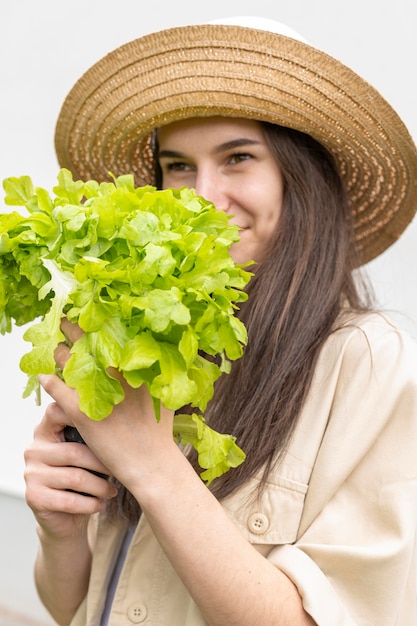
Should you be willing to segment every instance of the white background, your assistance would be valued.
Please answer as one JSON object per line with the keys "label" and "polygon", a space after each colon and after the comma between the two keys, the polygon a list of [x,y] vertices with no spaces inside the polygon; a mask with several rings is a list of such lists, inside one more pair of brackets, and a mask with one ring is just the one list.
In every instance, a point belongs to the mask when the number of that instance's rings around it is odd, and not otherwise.
{"label": "white background", "polygon": [[[54,126],[62,101],[73,84],[88,67],[111,49],[142,34],[167,27],[237,15],[257,15],[280,20],[295,29],[314,45],[337,57],[377,87],[402,117],[414,138],[417,139],[417,72],[416,0],[352,0],[345,2],[334,0],[254,0],[194,2],[179,0],[174,2],[135,0],[2,0],[0,11],[0,180],[10,176],[30,175],[36,185],[52,189],[58,169],[53,146]],[[44,408],[35,406],[32,398],[22,400],[21,395],[26,380],[19,368],[19,359],[30,347],[21,338],[21,330],[14,329],[11,335],[0,337],[0,420],[1,432],[0,455],[0,491],[21,495],[23,491],[23,450],[32,437],[33,429]],[[400,241],[368,268],[374,278],[380,305],[391,310],[397,322],[417,339],[417,288],[416,273],[417,224],[415,220]],[[10,210],[1,203],[0,213]]]}

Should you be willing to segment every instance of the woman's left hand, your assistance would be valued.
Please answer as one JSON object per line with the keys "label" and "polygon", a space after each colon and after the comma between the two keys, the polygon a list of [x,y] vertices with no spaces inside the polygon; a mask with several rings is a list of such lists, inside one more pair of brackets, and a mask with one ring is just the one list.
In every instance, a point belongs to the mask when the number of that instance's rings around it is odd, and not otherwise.
{"label": "woman's left hand", "polygon": [[[137,389],[130,387],[123,378],[120,373],[114,370],[111,375],[120,380],[125,396],[124,400],[116,406],[108,417],[99,422],[89,419],[79,408],[79,398],[76,390],[70,388],[56,375],[43,375],[38,378],[42,386],[61,408],[68,418],[69,425],[76,427],[89,447],[118,480],[129,489],[132,481],[141,482],[150,472],[154,475],[164,467],[168,449],[178,449],[173,439],[173,411],[161,407],[161,415],[159,423],[156,419],[150,394],[144,385]],[[78,326],[64,319],[61,326],[63,332],[72,343],[78,339],[82,332]],[[63,369],[66,362],[70,357],[70,350],[66,344],[61,343],[54,354],[58,366]]]}

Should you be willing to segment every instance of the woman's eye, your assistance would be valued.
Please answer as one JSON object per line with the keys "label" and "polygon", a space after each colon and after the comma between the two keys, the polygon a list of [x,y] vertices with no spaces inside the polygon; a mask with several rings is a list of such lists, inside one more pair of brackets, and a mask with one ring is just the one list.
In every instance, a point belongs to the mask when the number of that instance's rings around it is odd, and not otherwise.
{"label": "woman's eye", "polygon": [[174,161],[176,162],[171,162],[161,165],[161,168],[166,171],[170,172],[175,171],[187,171],[191,168],[190,167],[187,163],[178,161]]}
{"label": "woman's eye", "polygon": [[239,163],[243,161],[251,159],[253,157],[248,153],[235,153],[231,155],[229,159],[230,163],[234,164]]}

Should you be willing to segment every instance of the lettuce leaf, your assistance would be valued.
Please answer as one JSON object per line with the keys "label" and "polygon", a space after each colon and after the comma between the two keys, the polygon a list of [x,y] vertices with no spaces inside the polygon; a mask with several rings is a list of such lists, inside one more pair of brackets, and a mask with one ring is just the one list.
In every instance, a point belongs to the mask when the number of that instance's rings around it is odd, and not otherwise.
{"label": "lettuce leaf", "polygon": [[55,372],[54,349],[64,338],[59,326],[63,317],[79,324],[84,333],[71,348],[71,356],[61,373],[67,384],[77,390],[82,411],[93,420],[103,420],[123,398],[123,387],[110,373],[114,367],[134,388],[145,384],[152,396],[156,419],[160,417],[160,404],[177,412],[187,404],[197,410],[191,415],[176,414],[173,436],[184,445],[191,444],[197,449],[203,479],[209,482],[245,459],[233,436],[214,432],[205,422],[203,413],[213,395],[215,381],[230,370],[231,361],[241,357],[247,341],[246,329],[236,315],[239,304],[247,299],[245,288],[252,274],[233,261],[228,248],[239,239],[238,227],[230,224],[228,216],[188,188],[159,190],[151,186],[135,187],[132,175],[114,177],[112,182],[74,181],[70,172],[62,168],[52,192],[34,186],[30,177],[8,178],[3,182],[6,205],[26,207],[27,216],[14,211],[0,216],[0,334],[11,332],[13,325],[31,324],[23,336],[33,347],[21,358],[20,367],[29,376],[24,396],[38,391],[37,374]]}

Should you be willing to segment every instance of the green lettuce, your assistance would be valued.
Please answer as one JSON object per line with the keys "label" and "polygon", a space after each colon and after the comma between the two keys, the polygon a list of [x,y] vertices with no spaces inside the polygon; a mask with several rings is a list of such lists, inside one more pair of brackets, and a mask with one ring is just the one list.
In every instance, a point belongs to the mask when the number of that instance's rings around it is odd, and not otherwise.
{"label": "green lettuce", "polygon": [[[6,205],[26,207],[26,216],[14,211],[0,215],[0,333],[11,332],[13,326],[29,325],[23,338],[32,344],[31,350],[21,358],[20,368],[29,376],[24,396],[39,392],[38,374],[55,372],[54,350],[65,338],[59,326],[64,316],[81,327],[84,333],[71,347],[71,356],[60,374],[68,385],[78,390],[81,411],[94,420],[104,419],[123,398],[122,385],[111,373],[113,367],[135,388],[146,384],[153,401],[156,419],[160,419],[160,405],[176,411],[173,437],[180,443],[193,445],[197,451],[203,479],[209,484],[213,479],[243,462],[245,456],[232,435],[221,434],[209,428],[202,415],[213,395],[215,380],[230,371],[231,362],[241,357],[247,341],[246,329],[236,315],[239,304],[247,298],[245,289],[251,274],[231,259],[229,248],[239,237],[238,228],[230,224],[228,216],[188,188],[160,190],[150,186],[136,187],[131,175],[112,178],[114,182],[74,181],[70,172],[62,168],[52,193],[34,186],[29,176],[3,180]],[[186,404],[198,410],[190,415],[178,413]]]}

